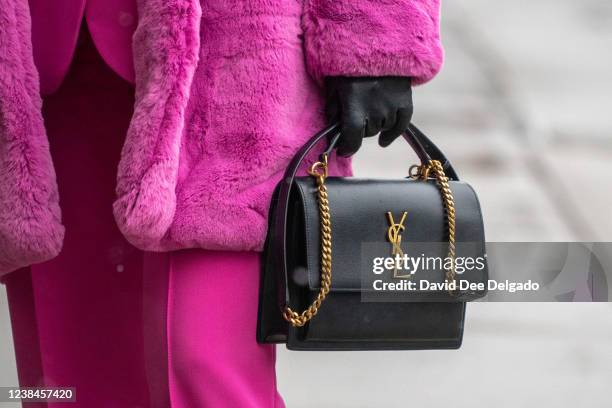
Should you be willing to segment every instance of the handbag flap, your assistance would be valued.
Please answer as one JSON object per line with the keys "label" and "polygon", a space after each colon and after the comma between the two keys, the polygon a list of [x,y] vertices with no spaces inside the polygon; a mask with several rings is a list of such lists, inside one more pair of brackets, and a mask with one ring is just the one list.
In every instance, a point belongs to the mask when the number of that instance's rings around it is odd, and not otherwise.
{"label": "handbag flap", "polygon": [[[329,177],[324,181],[327,188],[331,220],[332,242],[332,278],[331,291],[374,291],[373,281],[397,283],[410,274],[407,265],[415,265],[414,261],[404,264],[404,269],[380,271],[381,264],[374,273],[376,263],[381,263],[374,258],[384,259],[399,254],[415,259],[422,258],[421,266],[428,264],[432,268],[420,270],[408,278],[416,284],[408,297],[412,300],[471,300],[485,295],[488,272],[486,263],[484,229],[480,206],[475,192],[468,184],[458,181],[449,182],[453,194],[456,213],[456,279],[471,284],[484,283],[484,289],[472,285],[468,288],[458,288],[452,298],[447,289],[438,285],[445,282],[445,270],[443,266],[448,250],[448,229],[446,223],[445,210],[440,192],[434,180],[418,181],[406,178],[390,180]],[[319,206],[316,182],[312,177],[300,177],[295,180],[294,200],[303,212],[303,228],[296,228],[293,233],[304,234],[306,268],[293,268],[292,277],[293,283],[316,291],[320,286],[320,261],[321,251]],[[484,267],[467,270],[459,267],[459,259],[479,258]],[[422,279],[434,285],[426,288],[421,287]]]}

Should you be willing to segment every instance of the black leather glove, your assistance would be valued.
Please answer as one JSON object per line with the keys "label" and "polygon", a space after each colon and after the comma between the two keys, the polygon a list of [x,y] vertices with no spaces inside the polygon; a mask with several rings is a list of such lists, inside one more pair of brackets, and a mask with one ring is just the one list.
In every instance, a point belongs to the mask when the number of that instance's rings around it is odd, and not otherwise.
{"label": "black leather glove", "polygon": [[326,113],[329,120],[337,120],[341,122],[341,138],[338,145],[338,154],[345,157],[354,154],[361,146],[363,137],[374,136],[380,132],[379,143],[382,147],[386,147],[394,141],[409,125],[413,112],[411,78],[407,77],[327,77],[326,82],[326,92],[327,98]]}

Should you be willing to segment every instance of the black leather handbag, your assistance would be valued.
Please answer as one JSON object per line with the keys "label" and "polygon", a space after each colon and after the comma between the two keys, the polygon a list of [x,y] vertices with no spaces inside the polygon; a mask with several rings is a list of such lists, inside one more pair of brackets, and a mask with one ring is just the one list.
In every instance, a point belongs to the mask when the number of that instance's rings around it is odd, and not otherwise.
{"label": "black leather handbag", "polygon": [[[425,135],[411,124],[404,135],[422,163],[412,167],[408,178],[387,180],[332,177],[327,175],[327,159],[339,138],[339,126],[334,124],[315,135],[294,157],[274,193],[269,215],[269,227],[263,255],[258,316],[257,339],[259,343],[285,343],[292,350],[394,350],[459,348],[462,341],[466,302],[484,296],[488,279],[483,222],[478,197],[469,185],[459,181],[456,172],[443,154]],[[329,146],[305,177],[295,177],[308,152],[323,139],[329,140]],[[431,269],[406,274],[406,261],[401,270],[399,262],[409,255],[414,259],[433,260]],[[388,269],[374,270],[378,259],[386,260]],[[473,268],[466,272],[466,259],[472,259]]]}

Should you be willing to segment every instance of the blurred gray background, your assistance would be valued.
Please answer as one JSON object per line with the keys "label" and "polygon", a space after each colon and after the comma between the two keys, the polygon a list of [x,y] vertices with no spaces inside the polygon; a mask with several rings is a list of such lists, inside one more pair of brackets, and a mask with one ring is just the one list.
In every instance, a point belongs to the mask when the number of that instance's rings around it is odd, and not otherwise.
{"label": "blurred gray background", "polygon": [[[446,50],[446,67],[435,81],[415,91],[415,121],[445,150],[464,179],[472,183],[480,195],[489,241],[612,241],[612,189],[608,176],[612,171],[612,2],[604,0],[520,0],[512,1],[466,0],[443,2],[443,39]],[[330,353],[291,353],[278,347],[278,384],[290,408],[319,406],[324,408],[433,407],[611,407],[609,390],[612,383],[612,304],[524,304],[476,303],[469,306],[463,349],[456,351]],[[356,176],[404,176],[411,163],[409,148],[400,142],[385,150],[377,148],[375,140],[368,140],[355,161]],[[17,385],[5,295],[1,288],[0,301],[0,385]]]}

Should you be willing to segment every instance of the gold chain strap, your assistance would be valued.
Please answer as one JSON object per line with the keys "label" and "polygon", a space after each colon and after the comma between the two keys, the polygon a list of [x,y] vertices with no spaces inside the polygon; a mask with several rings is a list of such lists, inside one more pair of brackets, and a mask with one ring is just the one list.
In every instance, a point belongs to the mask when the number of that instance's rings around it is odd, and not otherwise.
{"label": "gold chain strap", "polygon": [[[432,160],[425,165],[417,166],[416,176],[424,180],[428,179],[430,172],[433,172],[436,179],[436,183],[440,191],[444,204],[448,228],[448,252],[447,256],[451,263],[450,268],[446,269],[445,280],[449,284],[455,280],[455,268],[456,246],[455,242],[456,226],[456,214],[453,195],[449,183],[449,179],[445,174],[442,164],[437,160]],[[449,289],[449,293],[452,295],[454,291]]]}
{"label": "gold chain strap", "polygon": [[323,161],[314,163],[308,173],[316,178],[317,184],[320,219],[321,247],[321,278],[320,289],[316,298],[308,308],[300,314],[294,311],[287,305],[282,316],[295,327],[302,327],[316,315],[323,301],[329,292],[331,284],[332,270],[332,240],[331,221],[327,189],[325,185],[325,180],[328,174],[327,168],[327,155],[323,155]]}
{"label": "gold chain strap", "polygon": [[[316,179],[319,205],[321,242],[321,281],[319,291],[315,299],[308,308],[301,313],[295,312],[287,305],[282,316],[295,327],[302,327],[317,314],[322,303],[330,291],[332,274],[332,240],[331,221],[328,197],[325,181],[328,175],[328,165],[327,156],[323,155],[323,161],[314,163],[308,173]],[[455,241],[456,216],[453,195],[449,185],[449,181],[440,162],[432,159],[427,165],[416,166],[417,170],[415,174],[420,179],[426,180],[431,172],[435,174],[437,184],[442,196],[444,203],[449,233],[449,241],[448,257],[451,261],[451,266],[446,272],[445,278],[448,283],[455,281],[455,258],[456,254]]]}

